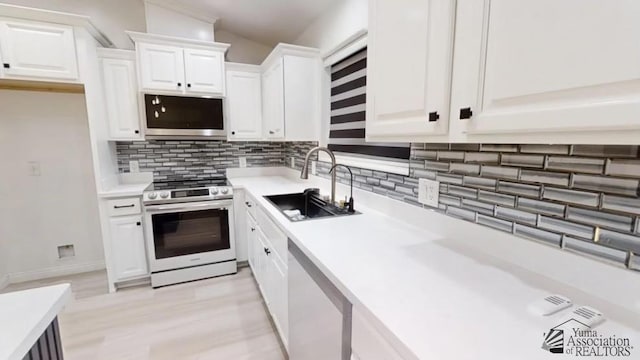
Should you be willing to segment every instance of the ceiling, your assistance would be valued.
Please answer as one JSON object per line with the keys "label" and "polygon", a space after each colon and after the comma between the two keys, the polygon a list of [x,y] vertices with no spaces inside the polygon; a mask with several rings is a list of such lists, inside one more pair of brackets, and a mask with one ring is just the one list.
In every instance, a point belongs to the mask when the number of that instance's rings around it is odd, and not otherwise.
{"label": "ceiling", "polygon": [[272,46],[280,42],[293,42],[310,24],[314,20],[324,12],[337,3],[345,0],[181,0],[153,0],[157,3],[161,2],[174,7],[179,7],[206,18],[217,18],[216,30],[224,30],[261,43]]}

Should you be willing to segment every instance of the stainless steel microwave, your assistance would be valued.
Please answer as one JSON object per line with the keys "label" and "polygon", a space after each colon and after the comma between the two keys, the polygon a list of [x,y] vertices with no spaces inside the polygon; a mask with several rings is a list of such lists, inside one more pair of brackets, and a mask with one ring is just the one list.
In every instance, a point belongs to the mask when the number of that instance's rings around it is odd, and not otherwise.
{"label": "stainless steel microwave", "polygon": [[145,137],[152,139],[196,139],[200,138],[215,139],[226,139],[226,135],[223,106],[223,99],[217,98],[202,98],[145,94],[144,99],[146,116],[145,125]]}

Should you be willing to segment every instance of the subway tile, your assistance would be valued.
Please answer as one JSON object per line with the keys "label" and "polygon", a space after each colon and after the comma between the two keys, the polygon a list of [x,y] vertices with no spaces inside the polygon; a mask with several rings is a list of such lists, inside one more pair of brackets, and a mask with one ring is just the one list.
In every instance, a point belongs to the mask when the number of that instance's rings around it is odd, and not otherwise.
{"label": "subway tile", "polygon": [[481,177],[486,177],[504,179],[510,179],[517,180],[518,178],[520,169],[511,167],[492,166],[486,165],[482,165],[481,172]]}
{"label": "subway tile", "polygon": [[549,154],[560,155],[565,155],[569,154],[570,145],[557,145],[535,144],[526,144],[524,145],[520,145],[520,152],[523,153]]}
{"label": "subway tile", "polygon": [[414,187],[397,184],[395,190],[395,191],[404,195],[408,195],[413,196],[414,194]]}
{"label": "subway tile", "polygon": [[631,253],[629,259],[629,269],[634,270],[640,271],[640,255],[634,254],[636,253]]}
{"label": "subway tile", "polygon": [[448,194],[468,198],[477,198],[477,191],[476,189],[461,187],[462,186],[449,185],[448,192]]}
{"label": "subway tile", "polygon": [[639,180],[633,179],[616,178],[604,176],[595,176],[591,175],[573,174],[571,181],[571,187],[574,188],[593,190],[601,192],[608,193],[631,196],[638,196]]}
{"label": "subway tile", "polygon": [[429,170],[433,170],[446,172],[449,171],[449,163],[445,162],[441,162],[426,160],[425,163],[425,169]]}
{"label": "subway tile", "polygon": [[524,223],[532,225],[536,225],[537,219],[537,215],[507,207],[500,206],[496,206],[495,212],[495,216],[506,219],[521,223]]}
{"label": "subway tile", "polygon": [[461,185],[462,185],[462,177],[461,175],[447,174],[437,174],[436,179],[437,181],[454,184]]}
{"label": "subway tile", "polygon": [[638,178],[640,175],[640,160],[611,159],[609,159],[606,164],[605,173],[607,175],[621,176]]}
{"label": "subway tile", "polygon": [[437,157],[439,161],[452,161],[450,160],[457,161],[462,161],[464,158],[464,152],[450,151],[438,151],[437,153]]}
{"label": "subway tile", "polygon": [[424,145],[424,149],[427,150],[448,150],[449,148],[449,144],[447,143],[425,143]]}
{"label": "subway tile", "polygon": [[541,189],[540,186],[534,185],[529,185],[499,181],[498,184],[498,192],[502,192],[519,195],[537,198],[539,197]]}
{"label": "subway tile", "polygon": [[493,215],[495,205],[489,204],[474,200],[468,199],[462,199],[462,207],[476,212],[488,215]]}
{"label": "subway tile", "polygon": [[422,150],[417,150],[411,149],[411,154],[412,158],[417,159],[430,159],[434,160],[437,159],[437,153],[436,151]]}
{"label": "subway tile", "polygon": [[472,211],[463,209],[457,207],[451,206],[447,206],[446,213],[448,215],[462,219],[470,221],[475,221],[476,213]]}
{"label": "subway tile", "polygon": [[[432,180],[436,179],[437,172],[432,170],[426,170],[417,169],[413,170],[413,176],[417,178],[424,178]],[[388,175],[389,178],[392,175]]]}
{"label": "subway tile", "polygon": [[569,181],[570,175],[567,173],[558,173],[543,171],[530,170],[526,169],[522,169],[520,172],[520,180],[522,181],[533,182],[563,186],[569,186]]}
{"label": "subway tile", "polygon": [[544,156],[540,155],[533,155],[511,154],[502,154],[501,159],[501,165],[514,166],[527,167],[542,168],[544,164]]}
{"label": "subway tile", "polygon": [[497,180],[493,179],[488,179],[479,177],[467,176],[463,176],[463,185],[478,188],[489,190],[495,190],[497,182]]}
{"label": "subway tile", "polygon": [[499,230],[507,232],[512,232],[513,227],[513,223],[508,221],[497,219],[486,215],[478,214],[476,222],[479,224],[485,225],[493,228]]}
{"label": "subway tile", "polygon": [[508,195],[491,192],[480,190],[478,193],[478,199],[483,201],[492,203],[497,204],[509,206],[513,207],[515,204],[515,196]]}
{"label": "subway tile", "polygon": [[555,233],[524,225],[520,224],[515,224],[515,234],[524,237],[532,239],[539,240],[552,245],[560,247],[561,243],[562,235]]}
{"label": "subway tile", "polygon": [[495,164],[499,163],[500,154],[496,153],[469,152],[465,153],[464,162],[469,163],[474,163]]}
{"label": "subway tile", "polygon": [[543,214],[552,215],[563,217],[565,210],[566,206],[564,205],[551,202],[547,201],[536,200],[520,197],[517,202],[517,208],[523,209]]}
{"label": "subway tile", "polygon": [[600,229],[598,238],[597,243],[622,250],[629,251],[636,253],[640,253],[640,237],[632,235],[619,233],[617,232],[604,229]]}
{"label": "subway tile", "polygon": [[480,144],[475,144],[460,143],[456,144],[451,144],[449,148],[453,151],[479,151],[480,147]]}
{"label": "subway tile", "polygon": [[580,191],[564,189],[553,188],[549,187],[545,187],[543,193],[543,199],[554,200],[569,203],[588,206],[595,207],[599,206],[599,196],[598,194]]}
{"label": "subway tile", "polygon": [[504,152],[511,152],[513,153],[518,152],[518,147],[517,145],[505,144],[481,144],[480,149],[480,151]]}
{"label": "subway tile", "polygon": [[633,219],[628,216],[623,216],[607,213],[600,211],[590,210],[568,206],[567,219],[578,222],[586,223],[594,225],[607,227],[623,231],[629,232],[633,230]]}
{"label": "subway tile", "polygon": [[468,175],[478,175],[480,171],[480,165],[474,164],[455,163],[451,163],[449,169],[450,172]]}
{"label": "subway tile", "polygon": [[545,216],[540,216],[537,227],[544,229],[588,239],[592,239],[594,232],[594,228],[590,226],[582,225],[566,221]]}
{"label": "subway tile", "polygon": [[460,207],[461,203],[461,199],[458,197],[440,194],[439,197],[439,203],[442,204]]}
{"label": "subway tile", "polygon": [[425,160],[421,159],[410,159],[409,161],[409,165],[410,169],[425,169]]}
{"label": "subway tile", "polygon": [[564,248],[597,257],[606,260],[615,262],[619,264],[624,265],[627,256],[626,252],[601,246],[589,241],[585,241],[567,236],[564,236],[563,241],[563,246]]}
{"label": "subway tile", "polygon": [[547,156],[546,169],[551,170],[555,170],[599,174],[603,173],[605,160],[603,159],[580,158],[576,157],[554,156]]}
{"label": "subway tile", "polygon": [[447,194],[449,190],[449,184],[444,183],[440,183],[439,186],[439,192],[442,194]]}
{"label": "subway tile", "polygon": [[635,233],[636,233],[640,234],[640,217],[638,217],[637,219],[636,217],[635,226]]}
{"label": "subway tile", "polygon": [[634,145],[573,145],[571,151],[572,155],[586,156],[601,157],[630,157],[632,158],[638,156],[638,146]]}

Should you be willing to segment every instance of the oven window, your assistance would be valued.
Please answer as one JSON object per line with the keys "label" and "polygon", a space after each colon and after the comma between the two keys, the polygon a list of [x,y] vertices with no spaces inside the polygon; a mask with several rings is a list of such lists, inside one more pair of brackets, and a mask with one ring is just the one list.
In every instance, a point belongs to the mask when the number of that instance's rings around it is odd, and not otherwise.
{"label": "oven window", "polygon": [[211,209],[205,210],[152,215],[153,231],[156,259],[160,259],[185,255],[189,255],[226,249],[230,249],[228,210]]}
{"label": "oven window", "polygon": [[147,127],[153,129],[200,129],[223,130],[223,100],[221,99],[168,96],[153,95],[145,94],[145,106],[147,122]]}

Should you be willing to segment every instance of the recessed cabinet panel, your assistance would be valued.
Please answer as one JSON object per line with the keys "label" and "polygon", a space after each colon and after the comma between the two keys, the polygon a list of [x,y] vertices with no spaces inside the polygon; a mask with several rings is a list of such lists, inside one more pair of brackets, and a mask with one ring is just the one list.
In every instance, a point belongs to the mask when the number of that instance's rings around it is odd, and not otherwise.
{"label": "recessed cabinet panel", "polygon": [[48,24],[26,21],[0,20],[0,51],[2,63],[2,73],[4,77],[9,78],[29,79],[78,80],[78,71],[73,27],[55,24]]}
{"label": "recessed cabinet panel", "polygon": [[195,49],[185,49],[184,52],[186,83],[186,92],[210,93],[224,95],[224,64],[223,53],[218,51],[214,51]]}
{"label": "recessed cabinet panel", "polygon": [[494,0],[489,1],[459,0],[457,25],[452,113],[458,122],[460,109],[470,108],[472,114],[466,113],[464,130],[469,134],[486,134],[567,131],[578,131],[640,129],[640,44],[638,37],[640,26],[636,15],[640,13],[640,2],[632,0],[611,1],[603,0],[536,0],[526,1]]}
{"label": "recessed cabinet panel", "polygon": [[262,138],[262,107],[261,74],[258,72],[234,71],[227,71],[227,93],[226,104],[228,119],[228,135],[230,140],[257,140]]}
{"label": "recessed cabinet panel", "polygon": [[371,0],[369,4],[369,24],[367,70],[367,109],[366,130],[367,138],[382,140],[386,138],[417,138],[421,136],[447,134],[448,127],[449,96],[455,10],[455,0],[429,0],[421,1],[401,0]]}
{"label": "recessed cabinet panel", "polygon": [[164,45],[146,44],[138,44],[140,55],[140,63],[139,68],[142,88],[149,90],[181,91],[185,88],[184,68],[183,49],[179,47],[168,46]]}
{"label": "recessed cabinet panel", "polygon": [[147,275],[148,271],[143,232],[142,226],[142,218],[139,214],[138,216],[116,217],[110,219],[111,246],[112,252],[113,265],[117,281],[125,280],[136,277]]}
{"label": "recessed cabinet panel", "polygon": [[107,109],[111,138],[120,139],[141,139],[142,135],[140,130],[138,98],[135,64],[134,60],[116,59],[102,59],[103,73],[103,81],[105,89],[105,98]]}

